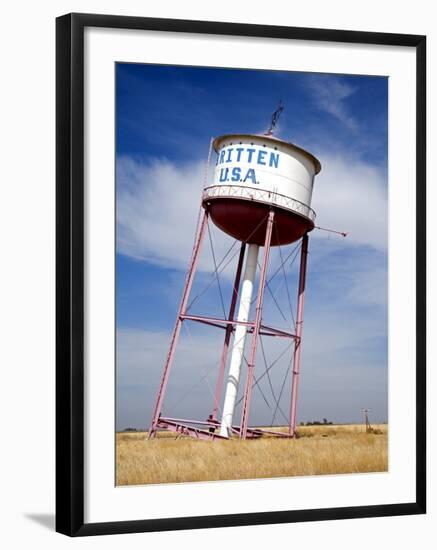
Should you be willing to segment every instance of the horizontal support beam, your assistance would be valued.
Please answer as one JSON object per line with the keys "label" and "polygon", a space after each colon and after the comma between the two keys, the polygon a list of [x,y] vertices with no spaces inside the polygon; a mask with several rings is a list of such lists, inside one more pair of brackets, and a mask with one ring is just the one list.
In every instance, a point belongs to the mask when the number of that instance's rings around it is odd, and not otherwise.
{"label": "horizontal support beam", "polygon": [[193,315],[181,314],[180,317],[181,320],[189,320],[203,323],[208,324],[215,326],[219,326],[220,328],[224,328],[228,325],[243,325],[253,327],[253,322],[243,322],[235,320],[230,320],[217,318],[213,317],[197,316]]}
{"label": "horizontal support beam", "polygon": [[259,334],[269,336],[275,336],[296,339],[297,337],[295,334],[279,329],[272,327],[267,326],[265,325],[261,325]]}
{"label": "horizontal support beam", "polygon": [[186,320],[190,320],[218,328],[225,330],[226,330],[226,326],[210,320],[207,318],[198,317],[194,316],[182,316],[180,317],[182,321]]}
{"label": "horizontal support beam", "polygon": [[[213,427],[220,428],[220,422],[212,418],[206,421],[202,421],[187,419],[173,418],[165,417],[161,417],[160,421],[162,421],[165,423],[182,425],[193,424],[203,426]],[[261,433],[257,428],[248,428],[249,437],[253,437]],[[241,433],[240,432],[240,426],[234,425],[236,426],[232,426],[232,431],[237,434]],[[228,439],[221,437],[223,436],[219,436],[223,439]]]}
{"label": "horizontal support beam", "polygon": [[[223,440],[227,440],[227,438],[215,433],[211,432],[206,429],[197,428],[188,424],[193,424],[208,427],[215,427],[219,428],[220,424],[217,420],[211,419],[204,421],[164,417],[161,417],[158,422],[157,426],[182,435],[187,435],[196,439],[211,440],[218,439]],[[262,428],[253,428],[249,427],[247,431],[248,438],[258,438],[265,434],[271,436],[282,438],[291,438],[290,433],[279,432],[271,430],[267,430]],[[240,426],[232,426],[233,433],[239,435],[240,431]]]}
{"label": "horizontal support beam", "polygon": [[172,432],[177,433],[182,435],[186,435],[200,440],[214,440],[216,439],[225,440],[229,439],[213,432],[191,426],[190,426],[166,419],[160,418],[157,423],[157,428],[163,428]]}
{"label": "horizontal support beam", "polygon": [[[250,321],[246,322],[216,318],[214,317],[199,316],[184,314],[180,314],[180,320],[189,320],[206,324],[220,328],[225,328],[229,325],[235,326],[236,325],[243,325],[249,327],[249,333],[253,333],[254,323]],[[296,335],[286,331],[265,325],[261,325],[261,329],[260,334],[268,336],[277,336],[297,339]]]}
{"label": "horizontal support beam", "polygon": [[185,419],[169,417],[160,417],[160,420],[171,422],[182,423],[194,424],[204,426],[214,426],[219,424],[215,421],[211,420],[212,421],[201,421],[189,419]]}

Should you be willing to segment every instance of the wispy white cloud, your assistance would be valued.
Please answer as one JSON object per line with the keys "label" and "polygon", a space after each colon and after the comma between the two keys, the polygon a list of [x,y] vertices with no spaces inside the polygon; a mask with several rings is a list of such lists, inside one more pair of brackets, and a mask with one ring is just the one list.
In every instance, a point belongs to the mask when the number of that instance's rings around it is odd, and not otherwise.
{"label": "wispy white cloud", "polygon": [[353,94],[356,90],[353,86],[332,77],[328,79],[318,76],[310,76],[306,82],[312,98],[315,105],[319,110],[327,112],[353,131],[358,130],[358,124],[356,120],[350,113],[344,101]]}
{"label": "wispy white cloud", "polygon": [[158,161],[148,166],[126,157],[117,160],[117,251],[135,259],[144,260],[163,266],[180,268],[186,264],[195,229],[200,200],[202,177],[202,167],[200,163],[181,166],[176,166],[166,161]]}
{"label": "wispy white cloud", "polygon": [[345,246],[366,245],[374,249],[385,251],[387,247],[388,215],[388,200],[386,179],[382,171],[371,165],[353,157],[321,155],[322,170],[315,180],[312,208],[317,212],[317,224],[332,229],[348,233],[348,238],[340,245]]}
{"label": "wispy white cloud", "polygon": [[[175,269],[186,270],[192,249],[200,206],[201,194],[205,176],[205,163],[201,161],[176,165],[165,160],[157,161],[152,164],[144,164],[127,157],[123,157],[117,160],[117,251],[131,258],[150,262],[158,266]],[[211,237],[218,258],[224,255],[230,244],[229,239],[211,223],[210,226]],[[214,267],[208,242],[206,242],[200,259],[199,270],[212,273]]]}

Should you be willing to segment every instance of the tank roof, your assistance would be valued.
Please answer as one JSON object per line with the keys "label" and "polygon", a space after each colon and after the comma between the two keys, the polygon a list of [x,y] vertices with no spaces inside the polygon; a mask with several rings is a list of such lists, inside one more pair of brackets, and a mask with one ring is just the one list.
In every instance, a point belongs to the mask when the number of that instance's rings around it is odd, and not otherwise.
{"label": "tank roof", "polygon": [[215,152],[218,152],[218,145],[224,140],[230,139],[245,138],[254,138],[266,140],[270,141],[273,144],[278,144],[286,147],[294,151],[296,151],[302,154],[310,160],[314,164],[315,168],[315,173],[318,174],[321,169],[321,164],[319,160],[313,155],[304,149],[292,143],[285,141],[273,136],[269,135],[259,134],[237,133],[238,134],[227,134],[216,137],[213,141],[213,145]]}

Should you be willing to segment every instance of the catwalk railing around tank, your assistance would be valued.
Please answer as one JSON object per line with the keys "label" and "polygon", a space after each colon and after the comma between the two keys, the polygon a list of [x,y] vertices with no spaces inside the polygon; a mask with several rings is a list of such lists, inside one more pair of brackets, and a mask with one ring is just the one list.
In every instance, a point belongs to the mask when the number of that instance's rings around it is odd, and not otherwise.
{"label": "catwalk railing around tank", "polygon": [[236,185],[227,185],[221,184],[206,187],[203,191],[203,201],[210,199],[225,197],[228,198],[234,198],[252,201],[277,206],[309,218],[309,219],[314,222],[317,214],[307,205],[293,198],[271,191],[246,186]]}

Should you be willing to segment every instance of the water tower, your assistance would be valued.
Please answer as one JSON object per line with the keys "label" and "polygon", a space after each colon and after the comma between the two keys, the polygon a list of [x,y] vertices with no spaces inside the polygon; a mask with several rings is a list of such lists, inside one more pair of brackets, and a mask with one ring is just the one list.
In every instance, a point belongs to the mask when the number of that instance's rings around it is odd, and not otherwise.
{"label": "water tower", "polygon": [[[211,145],[217,156],[213,185],[207,183],[203,191],[200,216],[190,263],[174,331],[165,364],[148,437],[154,437],[159,429],[164,429],[201,439],[256,438],[265,435],[281,437],[294,437],[296,432],[296,411],[302,337],[303,310],[309,233],[314,227],[315,212],[310,208],[315,175],[321,170],[320,162],[306,150],[273,136],[272,127],[266,135],[232,134],[217,137]],[[182,323],[189,321],[201,322],[224,329],[224,338],[212,412],[200,421],[164,417],[161,412]],[[249,412],[252,394],[257,346],[260,335],[290,338],[294,341],[291,360],[293,364],[291,386],[289,421],[286,431],[266,430],[249,426]],[[188,314],[187,305],[205,233],[209,220],[227,234],[241,242],[238,262],[229,313],[226,319]],[[267,270],[271,247],[293,243],[301,239],[299,279],[297,298],[296,323],[288,332],[264,324],[262,313]],[[237,423],[234,417],[237,394],[244,366],[246,371],[241,417]],[[251,306],[257,271],[259,279],[255,307]],[[247,365],[244,364],[244,353],[250,338]],[[263,250],[262,261],[257,261],[261,246]],[[223,398],[223,405],[220,417],[218,413]]]}

